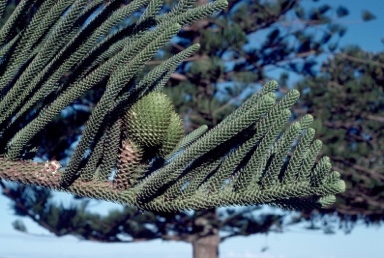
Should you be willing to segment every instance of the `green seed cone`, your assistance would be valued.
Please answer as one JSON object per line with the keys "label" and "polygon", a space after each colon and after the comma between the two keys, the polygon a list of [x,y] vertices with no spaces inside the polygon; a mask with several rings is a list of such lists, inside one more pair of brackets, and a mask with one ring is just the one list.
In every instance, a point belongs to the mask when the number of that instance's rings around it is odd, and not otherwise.
{"label": "green seed cone", "polygon": [[179,115],[175,112],[174,111],[171,115],[171,119],[169,127],[168,126],[167,136],[162,146],[159,151],[160,156],[163,157],[170,153],[173,150],[184,135],[184,126],[182,121]]}
{"label": "green seed cone", "polygon": [[165,140],[168,134],[168,128],[171,122],[171,115],[174,111],[172,103],[168,96],[159,92],[151,92],[135,103],[126,113],[123,120],[126,132],[126,137],[143,147],[147,148],[160,147]]}

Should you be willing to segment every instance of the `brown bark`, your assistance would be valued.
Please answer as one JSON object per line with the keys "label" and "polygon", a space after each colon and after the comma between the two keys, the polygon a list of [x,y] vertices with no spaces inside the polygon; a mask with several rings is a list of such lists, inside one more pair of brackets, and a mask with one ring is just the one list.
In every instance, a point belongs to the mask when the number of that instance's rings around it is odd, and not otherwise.
{"label": "brown bark", "polygon": [[193,250],[193,258],[218,258],[218,248],[220,240],[217,232],[214,232],[216,233],[206,236],[197,238],[197,239],[192,242]]}
{"label": "brown bark", "polygon": [[218,218],[217,216],[216,209],[211,209],[201,212],[197,212],[197,217],[195,218],[194,225],[198,233],[192,237],[190,242],[192,243],[193,251],[193,258],[218,258],[218,248],[220,241],[218,224],[217,223]]}

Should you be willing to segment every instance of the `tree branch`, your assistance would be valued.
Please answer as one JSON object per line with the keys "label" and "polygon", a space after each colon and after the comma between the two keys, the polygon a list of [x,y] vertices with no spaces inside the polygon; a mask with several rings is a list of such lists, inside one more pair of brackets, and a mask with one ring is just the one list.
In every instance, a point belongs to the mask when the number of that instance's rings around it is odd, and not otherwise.
{"label": "tree branch", "polygon": [[384,68],[384,63],[382,63],[375,61],[363,59],[348,55],[349,54],[342,53],[338,53],[337,56],[341,56],[341,57],[351,61],[353,61],[365,64],[371,64],[376,65],[382,68]]}
{"label": "tree branch", "polygon": [[[364,173],[370,175],[370,177],[380,181],[383,181],[384,183],[384,175],[379,174],[379,173],[374,170],[369,169],[365,167],[349,162],[342,158],[338,157],[332,157],[332,161],[333,160],[342,164],[348,167],[351,167],[356,170]],[[334,169],[336,169],[341,172],[343,171],[339,168],[334,167]]]}

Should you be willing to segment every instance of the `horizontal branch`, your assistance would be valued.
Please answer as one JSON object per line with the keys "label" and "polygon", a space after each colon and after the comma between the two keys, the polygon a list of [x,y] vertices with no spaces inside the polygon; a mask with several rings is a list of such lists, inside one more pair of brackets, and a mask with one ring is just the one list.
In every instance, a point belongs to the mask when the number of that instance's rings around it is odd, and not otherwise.
{"label": "horizontal branch", "polygon": [[113,186],[112,182],[104,182],[95,180],[87,182],[77,180],[68,187],[61,186],[60,182],[63,171],[59,170],[61,166],[58,161],[37,162],[25,161],[11,161],[5,158],[0,158],[0,178],[6,180],[24,184],[45,187],[47,187],[53,190],[64,191],[79,196],[105,200],[130,205],[135,205],[134,196],[134,191],[126,191],[122,192],[115,189]]}
{"label": "horizontal branch", "polygon": [[[357,164],[352,164],[354,163],[350,162],[343,158],[339,157],[332,157],[332,160],[340,163],[347,167],[348,167],[363,173],[369,175],[369,177],[376,179],[376,180],[384,182],[384,175],[382,175],[378,172],[375,170],[367,168]],[[347,172],[348,171],[344,171],[341,168],[333,166],[335,167],[333,168],[336,169],[339,171],[343,171],[343,174],[346,174]]]}
{"label": "horizontal branch", "polygon": [[162,195],[156,198],[142,202],[137,196],[139,186],[123,191],[115,189],[111,181],[103,182],[96,180],[85,182],[78,179],[73,182],[70,186],[64,187],[60,185],[60,179],[63,172],[59,170],[61,165],[56,161],[50,161],[42,163],[27,161],[11,161],[4,158],[0,158],[0,178],[25,184],[32,184],[38,186],[47,187],[54,190],[65,191],[69,193],[83,197],[106,200],[126,205],[132,205],[144,210],[155,211],[174,212],[182,210],[196,210],[207,209],[225,206],[266,204],[275,202],[279,200],[297,197],[313,196],[314,195],[319,196],[335,194],[345,190],[345,184],[343,181],[319,187],[313,187],[308,182],[287,184],[283,185],[279,184],[270,187],[254,189],[239,193],[223,189],[213,192],[196,191],[194,195],[188,197],[181,195],[181,198],[170,199]]}

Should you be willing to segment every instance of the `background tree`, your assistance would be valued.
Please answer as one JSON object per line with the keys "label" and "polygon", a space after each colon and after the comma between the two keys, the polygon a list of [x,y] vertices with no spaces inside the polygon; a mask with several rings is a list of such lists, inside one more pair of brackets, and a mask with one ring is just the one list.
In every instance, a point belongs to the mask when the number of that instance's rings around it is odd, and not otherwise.
{"label": "background tree", "polygon": [[324,61],[319,76],[307,78],[296,85],[303,94],[301,99],[297,104],[297,115],[300,116],[300,112],[308,112],[314,115],[317,135],[328,145],[321,151],[325,154],[332,156],[333,164],[340,173],[347,183],[347,191],[343,193],[336,203],[328,212],[332,213],[336,211],[344,219],[354,222],[362,218],[368,223],[379,222],[384,219],[384,134],[384,53],[369,53],[356,46],[351,46],[336,54],[334,58]]}
{"label": "background tree", "polygon": [[325,54],[330,55],[337,47],[338,40],[344,35],[346,28],[333,21],[347,15],[348,11],[344,6],[333,9],[328,5],[322,5],[316,8],[305,9],[299,1],[288,0],[270,1],[244,1],[231,1],[228,8],[215,19],[207,19],[188,27],[180,33],[178,37],[170,47],[169,54],[176,53],[193,42],[200,42],[202,47],[198,53],[191,58],[194,62],[186,63],[177,70],[179,74],[172,76],[168,86],[167,91],[179,108],[179,113],[183,114],[189,125],[189,131],[203,124],[207,124],[211,127],[217,124],[243,100],[267,80],[276,76],[270,76],[275,71],[282,72],[281,82],[286,81],[289,71],[301,75],[311,75],[315,73],[319,55]]}
{"label": "background tree", "polygon": [[[193,42],[201,42],[203,47],[198,54],[190,58],[193,63],[185,63],[172,75],[168,93],[177,105],[179,113],[183,114],[188,126],[189,131],[204,123],[212,127],[218,123],[248,95],[256,90],[257,86],[269,78],[268,73],[274,68],[281,68],[301,74],[313,74],[316,61],[316,55],[336,49],[337,38],[342,36],[345,30],[342,26],[329,23],[335,15],[342,17],[348,13],[346,9],[341,7],[335,10],[326,5],[309,11],[300,6],[299,1],[231,1],[230,6],[224,14],[215,19],[207,19],[199,22],[182,31],[168,49],[161,57],[163,58],[180,51]],[[137,211],[128,209],[112,213],[105,219],[113,226],[104,228],[111,228],[110,232],[95,233],[98,237],[90,236],[89,232],[97,232],[97,224],[88,222],[84,217],[100,216],[88,213],[85,204],[79,208],[75,206],[68,210],[56,205],[50,201],[50,193],[42,191],[34,194],[42,194],[45,198],[39,197],[41,207],[50,207],[48,211],[57,210],[42,217],[36,221],[58,235],[74,233],[87,239],[103,241],[121,241],[115,236],[119,233],[130,235],[134,240],[159,238],[159,234],[138,225],[128,225],[121,231],[115,229],[125,222],[129,224],[129,218],[148,219],[161,228],[161,221],[166,221],[168,226],[160,230],[162,238],[192,242],[195,246],[210,246],[211,252],[217,250],[217,246],[220,241],[233,236],[265,232],[273,225],[280,227],[281,217],[271,214],[256,218],[251,214],[231,210],[223,211],[221,215],[214,211],[193,214],[185,213],[166,219],[161,215],[144,215]],[[98,95],[91,95],[68,108],[77,112],[68,112],[68,119],[57,121],[73,128],[72,137],[77,137],[81,127]],[[55,132],[52,138],[48,137],[44,145],[52,148],[39,148],[39,155],[48,158],[64,159],[68,155],[69,142],[63,132],[48,129],[49,132]],[[20,201],[15,206],[27,208],[19,209],[20,214],[36,217],[42,212],[41,208],[34,211],[35,203],[27,198],[23,188],[16,190],[3,188],[13,199]],[[259,44],[251,44],[254,33],[263,29],[268,36]],[[70,214],[79,214],[77,224],[66,227],[63,221],[68,219],[66,211]],[[218,230],[227,231],[228,235],[219,239]],[[314,33],[311,29],[314,25],[322,28],[321,32]],[[64,125],[52,124],[52,128],[63,128]],[[82,228],[93,229],[86,232],[76,232]],[[56,223],[45,223],[56,216]],[[280,81],[287,79],[284,74]],[[162,61],[152,60],[154,64]],[[63,229],[58,232],[57,227]],[[83,227],[86,221],[88,226]],[[152,220],[147,217],[156,218]]]}

